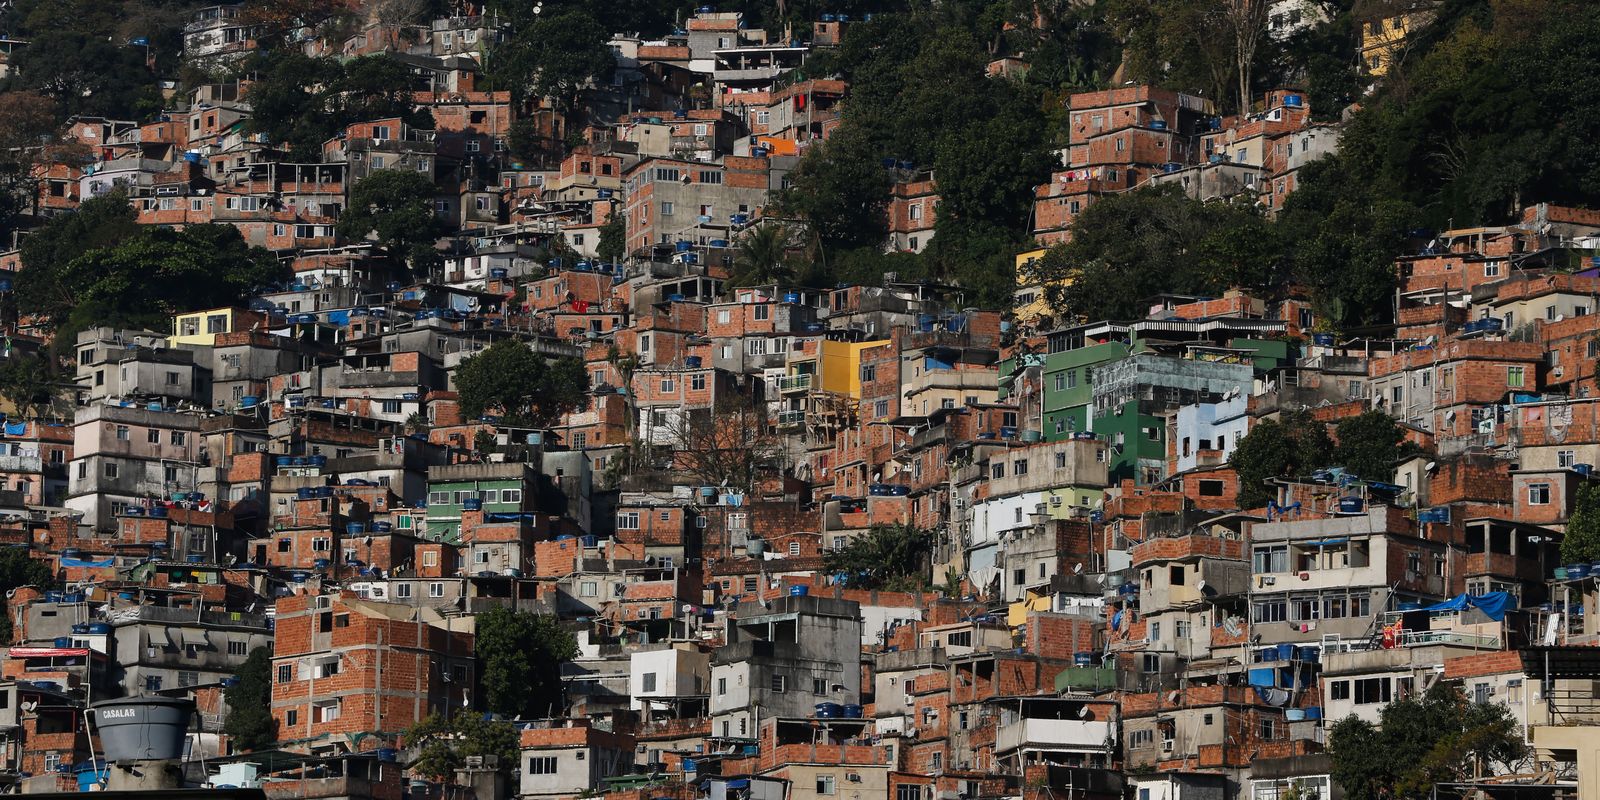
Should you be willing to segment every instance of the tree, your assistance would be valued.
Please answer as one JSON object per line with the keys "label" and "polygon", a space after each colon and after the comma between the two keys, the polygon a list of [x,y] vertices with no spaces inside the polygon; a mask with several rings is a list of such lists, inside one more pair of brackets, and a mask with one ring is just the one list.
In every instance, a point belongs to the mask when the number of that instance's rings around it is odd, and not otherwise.
{"label": "tree", "polygon": [[748,493],[752,492],[763,475],[776,470],[782,461],[783,442],[772,430],[772,422],[762,403],[740,396],[731,396],[718,401],[712,409],[688,409],[677,415],[668,425],[674,468],[684,473],[698,486],[722,486]]}
{"label": "tree", "polygon": [[[55,577],[45,562],[33,558],[27,546],[2,546],[0,550],[0,598],[20,587],[29,586],[47,589],[55,584]],[[0,615],[0,642],[12,642],[11,614]]]}
{"label": "tree", "polygon": [[810,148],[791,174],[790,188],[780,194],[775,205],[782,213],[804,218],[823,245],[828,248],[881,247],[887,233],[886,212],[889,199],[890,174],[880,163],[880,154],[866,136],[847,124],[822,144]]}
{"label": "tree", "polygon": [[1072,241],[1052,249],[1037,265],[1038,275],[1048,288],[1049,299],[1067,318],[1124,319],[1143,317],[1143,300],[1155,294],[1174,293],[1216,295],[1235,287],[1276,291],[1282,271],[1279,249],[1270,223],[1251,207],[1222,202],[1204,203],[1188,198],[1178,186],[1145,187],[1100,200],[1088,206],[1072,223]]}
{"label": "tree", "polygon": [[455,380],[463,413],[471,419],[490,411],[497,411],[505,424],[521,427],[544,427],[563,414],[583,409],[586,405],[590,379],[582,361],[572,358],[549,359],[537,353],[519,339],[509,338],[498,341],[480,353],[463,361],[456,369]]}
{"label": "tree", "polygon": [[1600,560],[1600,486],[1586,482],[1578,487],[1576,500],[1560,545],[1560,555],[1564,563],[1591,563]]}
{"label": "tree", "polygon": [[788,284],[794,276],[788,260],[789,231],[783,224],[767,224],[751,229],[737,240],[733,273],[728,282],[728,288],[769,284]]}
{"label": "tree", "polygon": [[6,234],[13,230],[19,216],[37,201],[39,181],[35,173],[35,166],[64,154],[56,144],[59,125],[56,104],[40,93],[25,91],[0,92],[0,234]]}
{"label": "tree", "polygon": [[115,245],[138,232],[137,216],[123,193],[117,191],[83,201],[75,212],[55,217],[23,241],[20,255],[24,267],[17,275],[17,303],[26,311],[56,321],[63,319],[78,303],[77,292],[79,288],[68,279],[66,268],[71,261],[87,251]]}
{"label": "tree", "polygon": [[1528,755],[1520,727],[1504,704],[1470,703],[1457,686],[1440,681],[1420,696],[1398,698],[1384,707],[1377,725],[1351,715],[1330,729],[1331,780],[1344,788],[1347,800],[1420,800],[1430,796],[1436,784],[1462,781],[1488,775],[1517,772],[1512,766]]}
{"label": "tree", "polygon": [[842,576],[847,585],[854,588],[904,590],[917,590],[928,583],[928,560],[933,550],[933,535],[929,531],[902,524],[874,525],[864,534],[851,539],[844,548],[826,551],[824,555],[824,572]]}
{"label": "tree", "polygon": [[548,718],[561,715],[565,709],[561,679],[561,664],[578,656],[576,640],[553,616],[516,611],[501,605],[477,616],[475,632],[475,653],[478,660],[484,706],[495,713],[517,718]]}
{"label": "tree", "polygon": [[1285,413],[1281,421],[1266,419],[1255,424],[1246,435],[1238,441],[1229,463],[1238,472],[1240,488],[1238,502],[1241,508],[1249,509],[1263,506],[1276,497],[1264,483],[1271,478],[1303,475],[1326,466],[1334,448],[1324,426],[1304,410]]}
{"label": "tree", "polygon": [[74,25],[42,32],[11,56],[13,73],[5,82],[5,88],[34,91],[55,101],[62,116],[89,115],[120,119],[142,119],[159,112],[162,102],[155,75],[146,67],[143,48],[95,36]]}
{"label": "tree", "polygon": [[1338,443],[1333,456],[1333,462],[1362,478],[1387,482],[1392,480],[1396,463],[1416,448],[1406,439],[1404,430],[1394,419],[1379,411],[1368,411],[1357,416],[1345,418],[1337,424],[1335,433]]}
{"label": "tree", "polygon": [[516,764],[519,745],[519,735],[516,725],[506,720],[490,719],[479,713],[463,712],[446,718],[438,714],[432,714],[408,729],[403,736],[406,746],[417,753],[409,768],[417,774],[442,782],[452,778],[456,769],[465,765],[467,758],[477,756],[497,756],[502,770]]}
{"label": "tree", "polygon": [[589,9],[581,6],[534,11],[532,18],[522,13],[513,24],[513,32],[507,40],[492,47],[487,55],[490,75],[501,88],[509,89],[518,99],[534,95],[554,98],[567,109],[575,108],[582,90],[592,82],[610,80],[616,65],[615,56],[608,45],[610,34]]}
{"label": "tree", "polygon": [[18,275],[18,306],[45,319],[55,330],[54,348],[74,348],[76,332],[94,325],[163,327],[172,314],[235,303],[288,274],[288,269],[264,249],[247,245],[235,226],[218,224],[189,225],[182,230],[138,225],[124,194],[115,193],[85,201],[75,213],[55,218],[24,242],[21,255],[25,267]]}
{"label": "tree", "polygon": [[603,263],[616,264],[621,263],[627,254],[626,239],[626,221],[621,213],[614,211],[605,223],[601,226],[596,251],[597,258]]}
{"label": "tree", "polygon": [[269,647],[254,648],[235,674],[236,682],[225,690],[224,697],[229,711],[224,721],[224,731],[230,738],[232,745],[239,751],[253,751],[273,748],[277,743],[277,721],[271,712],[271,684],[272,654]]}
{"label": "tree", "polygon": [[25,419],[34,417],[40,409],[49,407],[65,393],[46,358],[38,355],[30,356],[15,355],[5,358],[0,364],[0,397],[13,404],[17,417]]}
{"label": "tree", "polygon": [[430,248],[446,229],[435,212],[433,200],[437,187],[423,174],[407,170],[379,170],[360,180],[351,191],[349,207],[338,220],[338,233],[348,239],[374,238],[397,267],[403,267],[409,259],[413,267],[426,257],[417,251]]}

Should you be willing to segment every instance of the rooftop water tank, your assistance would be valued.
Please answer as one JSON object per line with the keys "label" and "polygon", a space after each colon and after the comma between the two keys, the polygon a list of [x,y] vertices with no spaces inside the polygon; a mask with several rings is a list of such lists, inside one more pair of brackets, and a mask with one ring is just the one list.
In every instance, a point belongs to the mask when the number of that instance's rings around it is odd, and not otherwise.
{"label": "rooftop water tank", "polygon": [[105,757],[110,762],[146,760],[177,760],[182,758],[187,729],[195,708],[193,700],[165,697],[134,697],[104,701],[90,705]]}

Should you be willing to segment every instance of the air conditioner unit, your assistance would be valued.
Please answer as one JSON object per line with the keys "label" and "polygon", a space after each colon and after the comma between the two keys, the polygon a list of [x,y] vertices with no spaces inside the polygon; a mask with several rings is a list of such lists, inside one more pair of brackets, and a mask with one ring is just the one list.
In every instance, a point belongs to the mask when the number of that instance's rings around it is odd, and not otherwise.
{"label": "air conditioner unit", "polygon": [[862,776],[858,773],[846,773],[845,778],[847,782],[859,783],[862,782]]}
{"label": "air conditioner unit", "polygon": [[1260,586],[1270,586],[1275,585],[1277,579],[1273,576],[1262,576],[1260,579]]}
{"label": "air conditioner unit", "polygon": [[1551,373],[1553,377],[1558,378],[1563,377],[1564,373],[1564,367],[1558,366],[1552,369]]}

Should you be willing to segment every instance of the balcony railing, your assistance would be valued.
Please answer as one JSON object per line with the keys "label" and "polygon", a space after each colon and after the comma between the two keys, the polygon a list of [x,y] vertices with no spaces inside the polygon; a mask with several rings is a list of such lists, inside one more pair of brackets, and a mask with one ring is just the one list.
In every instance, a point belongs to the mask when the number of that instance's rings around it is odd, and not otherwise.
{"label": "balcony railing", "polygon": [[812,384],[813,374],[798,374],[800,375],[781,376],[778,381],[778,387],[780,392],[801,392],[808,391]]}
{"label": "balcony railing", "polygon": [[777,424],[781,427],[793,427],[803,425],[805,421],[805,411],[781,411],[778,415],[778,419]]}

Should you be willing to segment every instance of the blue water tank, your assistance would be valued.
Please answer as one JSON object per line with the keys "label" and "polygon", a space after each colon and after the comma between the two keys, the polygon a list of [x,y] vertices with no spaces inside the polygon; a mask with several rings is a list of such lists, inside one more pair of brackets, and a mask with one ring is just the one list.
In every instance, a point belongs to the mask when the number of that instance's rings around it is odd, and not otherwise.
{"label": "blue water tank", "polygon": [[809,593],[809,586],[803,585],[790,585],[788,593],[791,596],[807,596]]}
{"label": "blue water tank", "polygon": [[702,365],[702,357],[698,356],[685,356],[685,366],[688,368],[700,368]]}
{"label": "blue water tank", "polygon": [[154,505],[149,508],[149,516],[153,518],[166,518],[168,515],[168,510],[166,506],[162,505]]}
{"label": "blue water tank", "polygon": [[477,511],[482,509],[482,502],[481,498],[468,498],[463,501],[462,506],[464,510],[473,511]]}
{"label": "blue water tank", "polygon": [[783,302],[787,304],[799,304],[801,301],[801,295],[796,292],[790,292],[783,295]]}
{"label": "blue water tank", "polygon": [[1341,497],[1339,500],[1339,511],[1342,513],[1360,513],[1364,510],[1365,503],[1362,497]]}
{"label": "blue water tank", "polygon": [[1302,106],[1303,102],[1301,95],[1287,95],[1284,99],[1285,106],[1292,108],[1298,108]]}
{"label": "blue water tank", "polygon": [[366,526],[364,523],[356,522],[350,522],[347,526],[348,533],[353,534],[362,534],[366,532]]}

